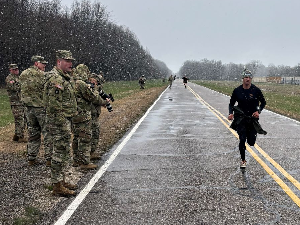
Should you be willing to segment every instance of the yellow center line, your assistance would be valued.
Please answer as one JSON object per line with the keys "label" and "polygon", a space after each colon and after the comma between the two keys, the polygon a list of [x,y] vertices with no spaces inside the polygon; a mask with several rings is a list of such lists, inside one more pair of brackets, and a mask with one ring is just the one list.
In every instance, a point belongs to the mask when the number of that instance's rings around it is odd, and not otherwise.
{"label": "yellow center line", "polygon": [[[264,151],[256,144],[254,146],[257,150],[259,152],[277,169],[279,171],[296,187],[300,190],[300,183],[288,173],[275,161]],[[229,123],[231,122],[222,114],[217,110],[212,107],[211,105],[206,102],[196,93],[191,89],[190,89],[194,94],[195,95],[207,106],[217,113],[218,114],[225,120]],[[231,131],[231,132],[235,132],[235,136],[238,138],[239,138],[235,131],[233,131],[230,127]]]}
{"label": "yellow center line", "polygon": [[298,188],[300,191],[300,183],[287,172],[275,161],[264,151],[256,144],[253,146],[267,159],[270,163],[274,165],[274,167],[280,171],[289,181],[290,179],[290,182],[294,184],[294,186]]}
{"label": "yellow center line", "polygon": [[[252,150],[248,144],[246,144],[246,148],[248,151],[253,157],[266,171],[275,181],[286,193],[300,208],[300,200],[298,196],[283,182],[267,164]],[[196,98],[212,112],[223,124],[223,125],[233,133],[235,137],[239,138],[238,134],[232,129],[230,128],[229,124],[229,120],[217,110],[215,109],[200,97],[193,89],[188,86],[189,90],[194,94]],[[276,169],[277,169],[288,179],[300,190],[300,183],[289,174],[277,163],[266,153],[256,144],[254,146],[269,162],[273,164]]]}

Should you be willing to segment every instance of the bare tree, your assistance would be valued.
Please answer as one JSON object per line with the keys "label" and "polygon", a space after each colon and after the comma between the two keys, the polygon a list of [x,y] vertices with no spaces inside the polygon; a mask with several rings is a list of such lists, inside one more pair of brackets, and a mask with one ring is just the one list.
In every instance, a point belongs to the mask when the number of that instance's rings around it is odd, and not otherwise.
{"label": "bare tree", "polygon": [[97,72],[102,71],[108,75],[106,80],[127,80],[136,79],[142,74],[146,75],[150,78],[157,78],[162,77],[165,71],[156,64],[150,53],[141,46],[136,36],[129,29],[115,24],[109,20],[109,15],[99,1],[93,4],[89,0],[85,0],[81,2],[75,0],[72,5],[71,9],[66,8],[62,8],[60,0],[45,1],[33,0],[1,0],[0,3],[0,69],[1,75],[0,80],[0,84],[4,84],[4,80],[7,72],[7,67],[9,63],[17,63],[21,69],[25,69],[31,64],[30,59],[32,55],[39,54],[44,56],[50,62],[48,69],[55,64],[55,51],[59,49],[67,49],[72,51],[76,59],[76,63],[84,63],[88,65],[92,71]]}

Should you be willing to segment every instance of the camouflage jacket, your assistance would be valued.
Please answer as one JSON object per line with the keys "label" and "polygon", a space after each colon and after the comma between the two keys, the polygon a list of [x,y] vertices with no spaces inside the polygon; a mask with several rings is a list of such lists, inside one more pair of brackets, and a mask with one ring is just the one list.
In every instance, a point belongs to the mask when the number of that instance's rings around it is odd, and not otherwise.
{"label": "camouflage jacket", "polygon": [[77,104],[75,94],[75,84],[73,78],[69,74],[65,74],[60,70],[54,67],[50,72],[46,73],[47,80],[44,86],[43,97],[43,102],[46,109],[46,113],[48,118],[53,119],[58,123],[63,122],[66,117],[70,118],[74,117],[77,113]]}
{"label": "camouflage jacket", "polygon": [[145,84],[146,80],[146,78],[144,77],[140,77],[139,80],[140,85],[141,84]]}
{"label": "camouflage jacket", "polygon": [[87,83],[80,79],[79,79],[75,81],[75,92],[78,108],[77,106],[78,114],[73,118],[73,122],[76,123],[83,122],[91,119],[91,115],[92,105],[99,105],[102,103],[102,99],[97,91],[92,89]]}
{"label": "camouflage jacket", "polygon": [[6,78],[6,86],[8,94],[8,95],[10,102],[11,105],[23,105],[22,101],[21,100],[21,87],[19,79],[19,75],[9,74]]}
{"label": "camouflage jacket", "polygon": [[20,76],[21,88],[21,96],[22,100],[26,106],[41,107],[43,107],[43,92],[45,80],[45,72],[39,69],[35,66],[31,66],[31,67],[22,72]]}

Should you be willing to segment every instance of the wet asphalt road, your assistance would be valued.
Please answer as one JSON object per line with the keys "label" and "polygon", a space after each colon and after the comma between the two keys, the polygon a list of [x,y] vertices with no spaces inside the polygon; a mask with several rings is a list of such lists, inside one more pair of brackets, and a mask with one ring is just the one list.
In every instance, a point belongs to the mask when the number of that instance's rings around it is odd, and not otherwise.
{"label": "wet asphalt road", "polygon": [[[189,83],[189,88],[184,89],[181,80],[176,80],[171,89],[167,89],[124,146],[122,144],[126,137],[113,147],[106,159],[108,159],[115,150],[119,148],[119,153],[83,200],[71,214],[66,224],[198,224],[300,224],[299,189],[288,180],[282,173],[254,148],[252,149],[271,171],[275,178],[274,180],[259,162],[247,151],[246,156],[248,163],[246,171],[241,171],[239,167],[240,159],[238,148],[238,140],[232,133],[208,107],[193,94],[197,94],[207,103],[227,117],[229,97],[194,84]],[[265,110],[261,114],[260,124],[269,133],[265,136],[259,135],[257,141],[259,147],[282,167],[282,171],[286,171],[288,178],[294,178],[295,185],[300,180],[299,145],[300,124],[294,121]],[[278,183],[287,185],[286,191]]]}

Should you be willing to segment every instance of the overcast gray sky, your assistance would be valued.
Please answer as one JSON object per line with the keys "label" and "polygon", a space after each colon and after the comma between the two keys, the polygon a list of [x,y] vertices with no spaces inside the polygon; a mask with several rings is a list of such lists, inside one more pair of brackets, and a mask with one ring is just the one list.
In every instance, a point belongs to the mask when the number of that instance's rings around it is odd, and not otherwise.
{"label": "overcast gray sky", "polygon": [[[246,63],[252,60],[260,60],[266,67],[270,64],[296,66],[300,61],[300,31],[299,27],[300,17],[300,0],[97,0],[104,5],[111,16],[111,20],[117,24],[126,26],[135,33],[141,44],[148,49],[153,57],[166,63],[173,72],[177,72],[185,60],[200,60],[206,58],[210,60],[220,60],[224,63]],[[62,0],[63,5],[71,6],[73,0]]]}

